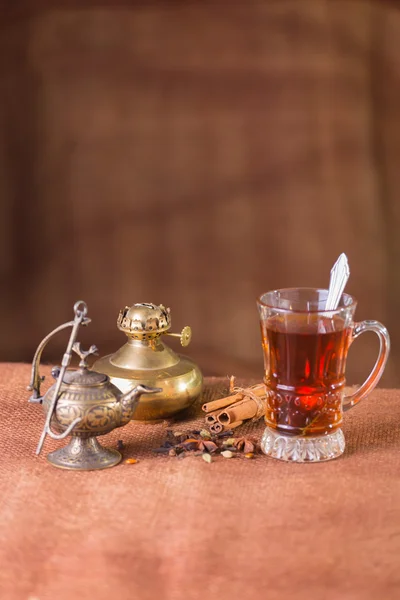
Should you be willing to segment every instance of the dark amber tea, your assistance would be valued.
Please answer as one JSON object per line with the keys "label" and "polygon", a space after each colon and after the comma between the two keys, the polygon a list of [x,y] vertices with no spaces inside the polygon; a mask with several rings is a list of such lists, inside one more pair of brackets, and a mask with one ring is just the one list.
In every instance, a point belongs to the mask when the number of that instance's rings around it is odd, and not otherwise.
{"label": "dark amber tea", "polygon": [[267,318],[261,325],[266,370],[265,379],[269,392],[266,415],[266,421],[268,426],[287,435],[316,436],[335,431],[342,424],[342,395],[345,382],[345,367],[348,348],[350,342],[351,328],[345,326],[345,321],[337,315],[331,318],[313,314],[287,314]]}
{"label": "dark amber tea", "polygon": [[[377,321],[354,322],[354,314],[357,303],[351,295],[342,293],[335,308],[327,308],[328,290],[313,288],[289,288],[274,290],[262,295],[257,303],[260,318],[265,369],[265,380],[267,392],[266,427],[261,440],[261,447],[264,453],[280,460],[295,462],[318,462],[338,458],[345,450],[345,439],[341,427],[343,411],[350,409],[373,390],[383,373],[390,347],[390,340],[386,328]],[[355,339],[365,331],[374,331],[380,339],[380,349],[377,361],[366,381],[351,394],[344,395],[346,359],[349,347]]]}

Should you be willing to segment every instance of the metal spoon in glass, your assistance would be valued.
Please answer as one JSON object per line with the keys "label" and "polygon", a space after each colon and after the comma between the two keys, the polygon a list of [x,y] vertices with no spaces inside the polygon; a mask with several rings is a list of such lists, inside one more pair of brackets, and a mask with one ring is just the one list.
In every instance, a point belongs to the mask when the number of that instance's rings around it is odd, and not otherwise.
{"label": "metal spoon in glass", "polygon": [[337,309],[342,295],[350,275],[350,271],[347,257],[343,252],[337,260],[331,270],[330,282],[325,309],[328,310],[335,310]]}

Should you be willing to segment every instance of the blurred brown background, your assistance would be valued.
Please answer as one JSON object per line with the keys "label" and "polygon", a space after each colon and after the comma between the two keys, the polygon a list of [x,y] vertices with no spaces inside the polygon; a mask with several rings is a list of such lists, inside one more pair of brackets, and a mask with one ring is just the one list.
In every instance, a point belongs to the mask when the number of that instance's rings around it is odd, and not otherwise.
{"label": "blurred brown background", "polygon": [[[382,385],[399,385],[400,335],[398,262],[400,258],[400,168],[400,8],[398,2],[335,0],[152,2],[39,1],[3,3],[1,13],[0,58],[1,69],[0,122],[1,323],[0,360],[30,361],[37,343],[52,328],[71,317],[74,301],[86,299],[93,322],[83,335],[84,343],[95,342],[103,354],[117,349],[125,339],[115,328],[119,308],[139,301],[163,303],[171,307],[174,331],[189,323],[193,328],[193,341],[188,350],[207,374],[262,375],[262,361],[255,299],[261,292],[281,286],[327,286],[331,266],[341,251],[347,252],[352,272],[348,290],[359,299],[358,318],[379,318],[389,327],[394,346]],[[379,345],[370,333],[353,345],[348,380],[359,383],[372,365]],[[66,340],[61,335],[48,349],[45,359],[58,361]]]}

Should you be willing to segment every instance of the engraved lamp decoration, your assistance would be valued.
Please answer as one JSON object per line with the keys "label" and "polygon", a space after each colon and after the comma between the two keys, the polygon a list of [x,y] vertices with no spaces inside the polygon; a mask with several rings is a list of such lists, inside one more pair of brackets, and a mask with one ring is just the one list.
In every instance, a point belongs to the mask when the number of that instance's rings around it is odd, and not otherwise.
{"label": "engraved lamp decoration", "polygon": [[[139,383],[125,394],[112,384],[107,375],[88,369],[87,358],[97,352],[96,346],[92,345],[88,351],[83,351],[76,339],[80,325],[86,325],[91,322],[87,316],[87,305],[80,300],[74,306],[75,319],[59,326],[43,339],[36,351],[32,365],[31,381],[28,387],[33,393],[29,401],[42,404],[46,417],[45,423],[36,452],[40,454],[46,435],[54,439],[63,439],[71,434],[70,444],[51,453],[46,457],[55,467],[77,470],[86,470],[103,469],[118,464],[122,457],[116,449],[105,448],[98,442],[97,437],[108,433],[114,429],[125,425],[132,419],[141,395],[160,392],[160,388],[149,387]],[[54,335],[68,327],[72,327],[70,338],[60,366],[53,368],[52,375],[57,382],[41,397],[40,386],[44,379],[39,374],[40,359],[44,348]],[[81,358],[78,369],[67,369],[71,361],[73,351]]]}
{"label": "engraved lamp decoration", "polygon": [[166,419],[189,407],[201,393],[203,380],[202,374],[198,366],[187,357],[177,354],[162,341],[162,336],[179,337],[182,346],[187,347],[191,340],[191,330],[189,326],[184,327],[181,333],[170,333],[171,323],[171,310],[161,304],[145,303],[137,303],[120,311],[117,321],[117,327],[128,337],[128,341],[115,353],[98,359],[93,366],[94,370],[108,374],[112,383],[125,393],[136,386],[139,381],[149,386],[163,388],[156,394],[150,394],[140,402],[134,417],[135,421],[153,422]]}

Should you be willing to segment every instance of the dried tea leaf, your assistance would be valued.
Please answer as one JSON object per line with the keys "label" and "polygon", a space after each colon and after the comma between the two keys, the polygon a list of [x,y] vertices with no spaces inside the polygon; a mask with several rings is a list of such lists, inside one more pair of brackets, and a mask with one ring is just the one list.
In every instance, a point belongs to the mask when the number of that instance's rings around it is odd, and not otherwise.
{"label": "dried tea leaf", "polygon": [[234,454],[233,452],[229,450],[224,450],[226,451],[222,451],[221,454],[224,458],[231,458],[235,455]]}
{"label": "dried tea leaf", "polygon": [[193,456],[202,456],[204,454],[203,450],[199,450],[201,451],[197,451],[193,452]]}
{"label": "dried tea leaf", "polygon": [[218,448],[218,446],[212,441],[204,441],[203,444],[209,453],[211,453],[215,452]]}
{"label": "dried tea leaf", "polygon": [[243,456],[247,459],[253,459],[254,457],[254,453],[252,452],[248,452],[250,453],[247,453]]}
{"label": "dried tea leaf", "polygon": [[249,440],[245,440],[243,450],[245,454],[254,453],[254,444]]}
{"label": "dried tea leaf", "polygon": [[117,445],[117,449],[120,451],[124,450],[125,446],[123,440],[118,440]]}
{"label": "dried tea leaf", "polygon": [[160,454],[168,454],[170,449],[169,448],[161,447],[160,448],[156,448],[152,449],[152,452]]}
{"label": "dried tea leaf", "polygon": [[211,439],[211,435],[210,432],[204,429],[203,428],[200,432],[200,436],[203,438],[207,439]]}
{"label": "dried tea leaf", "polygon": [[212,462],[212,458],[210,454],[208,453],[203,453],[202,456],[203,460],[208,463],[211,463]]}
{"label": "dried tea leaf", "polygon": [[195,435],[199,435],[200,434],[200,430],[193,430],[192,429],[191,434]]}
{"label": "dried tea leaf", "polygon": [[129,458],[125,460],[125,463],[128,464],[135,464],[139,462],[138,459],[133,458]]}

